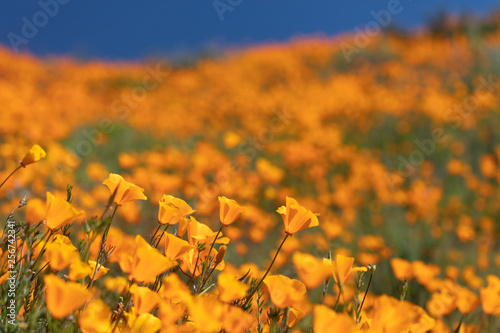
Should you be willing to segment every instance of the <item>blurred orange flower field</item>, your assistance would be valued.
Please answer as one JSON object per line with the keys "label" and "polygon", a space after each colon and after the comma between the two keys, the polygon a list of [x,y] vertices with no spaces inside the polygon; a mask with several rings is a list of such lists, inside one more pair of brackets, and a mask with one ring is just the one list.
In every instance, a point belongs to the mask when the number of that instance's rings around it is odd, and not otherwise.
{"label": "blurred orange flower field", "polygon": [[1,331],[60,332],[496,332],[500,329],[500,131],[500,18],[493,16],[481,25],[462,30],[451,27],[443,33],[388,31],[375,38],[346,64],[344,47],[353,37],[347,35],[256,46],[184,63],[152,59],[139,63],[84,62],[69,58],[37,58],[0,49],[0,182],[0,208],[4,222],[0,253]]}

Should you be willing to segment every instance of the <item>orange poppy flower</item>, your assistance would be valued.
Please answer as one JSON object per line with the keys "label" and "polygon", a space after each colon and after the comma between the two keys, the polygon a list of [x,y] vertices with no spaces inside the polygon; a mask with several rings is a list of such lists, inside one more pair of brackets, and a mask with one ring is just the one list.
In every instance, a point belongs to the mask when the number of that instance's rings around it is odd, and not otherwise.
{"label": "orange poppy flower", "polygon": [[362,271],[367,271],[367,267],[357,267],[353,268],[354,261],[354,257],[348,257],[338,254],[335,256],[335,261],[327,259],[324,259],[324,261],[331,264],[333,276],[336,282],[339,283],[339,279],[343,286],[349,278],[353,272]]}
{"label": "orange poppy flower", "polygon": [[46,226],[51,229],[56,229],[70,223],[73,219],[83,214],[83,211],[78,210],[65,200],[56,197],[49,192],[46,193],[47,198],[46,211]]}
{"label": "orange poppy flower", "polygon": [[158,223],[163,224],[175,225],[180,221],[182,217],[186,217],[191,214],[195,212],[184,200],[174,197],[170,195],[163,195],[163,196],[159,203]]}
{"label": "orange poppy flower", "polygon": [[133,184],[134,183],[127,182],[121,175],[111,173],[108,179],[104,180],[103,184],[107,186],[111,193],[116,193],[114,201],[117,205],[121,205],[127,202],[137,200],[146,200],[147,198],[143,193],[144,189]]}
{"label": "orange poppy flower", "polygon": [[218,277],[218,281],[219,299],[224,302],[230,302],[245,296],[248,290],[249,286],[244,283],[239,281],[233,274],[229,273],[222,272]]}
{"label": "orange poppy flower", "polygon": [[285,308],[291,306],[296,303],[300,302],[304,299],[306,292],[306,288],[304,284],[298,280],[294,279],[290,279],[289,277],[282,275],[274,275],[265,277],[264,284],[269,292],[272,303],[278,308]]}
{"label": "orange poppy flower", "polygon": [[480,289],[480,297],[482,306],[484,313],[489,315],[500,316],[500,278],[494,275],[489,274],[486,278],[487,282],[487,286]]}
{"label": "orange poppy flower", "polygon": [[296,325],[305,315],[304,313],[292,307],[290,307],[289,312],[287,324],[287,328],[288,326],[290,328]]}
{"label": "orange poppy flower", "polygon": [[142,282],[151,283],[155,281],[156,276],[177,265],[177,262],[168,258],[163,255],[150,245],[138,234],[135,239],[136,247],[133,257],[130,269],[130,278],[138,282]]}
{"label": "orange poppy flower", "polygon": [[164,235],[165,253],[166,257],[171,259],[176,260],[183,256],[186,253],[194,247],[186,241],[164,231]]}
{"label": "orange poppy flower", "polygon": [[62,235],[56,235],[53,241],[47,244],[45,253],[44,254],[45,259],[49,262],[51,269],[58,271],[64,269],[76,261],[77,263],[80,258],[80,254],[67,237]]}
{"label": "orange poppy flower", "polygon": [[70,280],[75,281],[79,280],[93,273],[93,269],[87,264],[79,260],[79,257],[78,260],[70,264],[68,276]]}
{"label": "orange poppy flower", "polygon": [[[187,238],[190,244],[196,246],[197,243],[202,243],[211,244],[215,238],[218,232],[215,232],[208,226],[202,223],[198,222],[195,218],[191,216],[190,219],[191,220],[188,226],[187,231],[188,235]],[[230,240],[226,237],[223,237],[221,232],[215,242],[215,243],[228,244]]]}
{"label": "orange poppy flower", "polygon": [[312,212],[304,207],[300,206],[296,200],[290,197],[286,197],[286,206],[282,206],[278,208],[277,212],[282,216],[284,223],[285,227],[285,231],[288,235],[292,235],[297,232],[310,227],[318,226],[319,222],[317,217],[319,214],[312,213]]}
{"label": "orange poppy flower", "polygon": [[96,269],[96,265],[97,265],[96,261],[90,260],[89,259],[88,263],[92,270],[92,271],[89,275],[89,276],[92,280],[93,276],[96,281],[98,279],[101,277],[109,271],[109,268],[107,268],[101,265],[99,265],[99,270],[95,273],[95,277],[94,277],[94,273]]}
{"label": "orange poppy flower", "polygon": [[257,321],[256,316],[251,313],[246,312],[237,306],[233,306],[229,304],[224,304],[222,314],[220,320],[222,324],[223,329],[228,332],[255,332],[251,329],[256,327]]}
{"label": "orange poppy flower", "polygon": [[218,198],[220,205],[220,220],[222,225],[227,226],[233,223],[236,219],[240,217],[241,215],[246,209],[238,204],[235,200],[229,199],[223,196],[219,196]]}
{"label": "orange poppy flower", "polygon": [[20,161],[21,166],[25,167],[30,164],[34,163],[40,160],[41,159],[46,157],[46,153],[39,145],[35,144],[36,145],[33,145],[25,156],[22,161]]}
{"label": "orange poppy flower", "polygon": [[178,303],[183,302],[190,299],[191,295],[189,288],[176,274],[170,274],[164,278],[162,286],[158,293],[163,299],[168,300],[174,303]]}
{"label": "orange poppy flower", "polygon": [[87,288],[79,283],[71,282],[66,282],[55,275],[51,274],[44,277],[44,280],[46,288],[46,301],[47,309],[54,318],[59,319],[63,318],[71,314],[84,304],[87,298],[88,294]]}
{"label": "orange poppy flower", "polygon": [[313,289],[324,283],[325,279],[331,277],[331,265],[327,264],[321,259],[317,258],[312,255],[305,253],[295,252],[292,259],[298,276],[301,281],[305,284],[308,289]]}
{"label": "orange poppy flower", "polygon": [[78,319],[79,326],[83,333],[104,332],[109,332],[111,327],[111,316],[112,314],[107,304],[100,299],[95,299],[85,306]]}
{"label": "orange poppy flower", "polygon": [[138,314],[148,313],[154,309],[157,308],[161,300],[158,294],[147,287],[140,287],[135,284],[131,286],[130,291],[132,295],[133,302],[137,313]]}
{"label": "orange poppy flower", "polygon": [[129,289],[129,283],[126,277],[122,276],[118,276],[120,277],[109,277],[105,278],[104,283],[105,288],[111,291],[115,291],[119,293],[120,294],[125,294]]}
{"label": "orange poppy flower", "polygon": [[398,258],[392,258],[390,262],[391,267],[396,278],[400,280],[407,279],[409,280],[413,278],[413,266],[411,263],[404,259]]}
{"label": "orange poppy flower", "polygon": [[314,308],[314,312],[313,327],[315,332],[354,332],[356,328],[356,325],[354,321],[349,315],[342,313],[337,313],[331,309],[323,305],[316,305]]}
{"label": "orange poppy flower", "polygon": [[472,291],[466,288],[456,285],[455,290],[457,294],[457,307],[462,314],[467,314],[473,312],[477,307],[480,303],[480,298]]}
{"label": "orange poppy flower", "polygon": [[149,313],[144,313],[139,316],[135,319],[131,328],[130,331],[132,333],[153,332],[158,332],[161,328],[161,320]]}

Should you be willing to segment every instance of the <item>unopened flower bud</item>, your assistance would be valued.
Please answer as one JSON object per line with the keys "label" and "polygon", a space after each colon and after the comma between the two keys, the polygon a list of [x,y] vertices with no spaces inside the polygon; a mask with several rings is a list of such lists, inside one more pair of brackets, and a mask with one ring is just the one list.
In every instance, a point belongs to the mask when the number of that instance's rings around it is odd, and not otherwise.
{"label": "unopened flower bud", "polygon": [[215,263],[218,264],[222,262],[224,258],[227,248],[227,246],[223,245],[220,247],[215,259]]}

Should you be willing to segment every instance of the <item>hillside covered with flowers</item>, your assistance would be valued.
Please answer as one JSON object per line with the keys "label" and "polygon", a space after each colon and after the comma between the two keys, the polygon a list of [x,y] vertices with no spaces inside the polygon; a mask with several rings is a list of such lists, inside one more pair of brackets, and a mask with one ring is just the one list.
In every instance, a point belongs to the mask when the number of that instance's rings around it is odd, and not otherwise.
{"label": "hillside covered with flowers", "polygon": [[355,44],[351,35],[254,46],[188,64],[153,58],[138,63],[85,61],[69,58],[39,58],[0,49],[0,212],[4,222],[0,256],[0,304],[3,332],[305,332],[496,332],[500,327],[500,130],[500,20],[494,16],[482,22],[463,26],[451,23],[444,31],[387,32],[371,38],[369,44],[348,55],[345,48]]}

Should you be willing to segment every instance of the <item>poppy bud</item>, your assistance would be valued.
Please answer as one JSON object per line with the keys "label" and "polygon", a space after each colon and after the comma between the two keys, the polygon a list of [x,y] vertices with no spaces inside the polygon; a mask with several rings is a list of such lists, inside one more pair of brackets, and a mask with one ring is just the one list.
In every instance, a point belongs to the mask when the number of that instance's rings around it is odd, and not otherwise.
{"label": "poppy bud", "polygon": [[46,153],[39,145],[35,144],[31,148],[25,156],[22,161],[20,161],[21,166],[25,167],[28,165],[38,161],[41,159],[46,157]]}
{"label": "poppy bud", "polygon": [[215,259],[215,263],[218,264],[222,262],[224,258],[227,248],[227,246],[223,245],[220,247]]}

